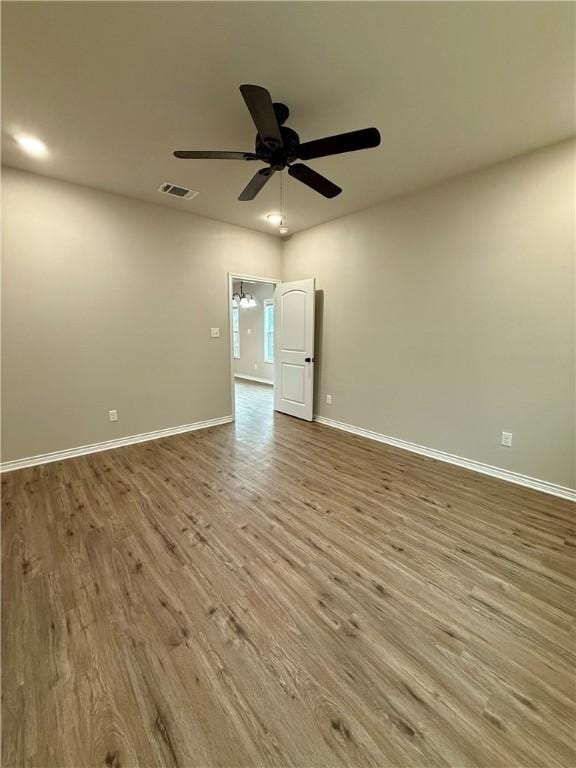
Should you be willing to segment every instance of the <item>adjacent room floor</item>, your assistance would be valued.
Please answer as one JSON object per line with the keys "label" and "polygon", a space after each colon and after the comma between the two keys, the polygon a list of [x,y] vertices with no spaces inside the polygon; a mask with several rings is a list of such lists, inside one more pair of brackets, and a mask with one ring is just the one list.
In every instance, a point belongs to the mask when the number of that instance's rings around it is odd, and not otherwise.
{"label": "adjacent room floor", "polygon": [[153,766],[241,767],[432,766],[507,768],[526,766],[573,766],[573,610],[574,542],[572,504],[348,434],[272,412],[271,387],[238,384],[237,423],[8,474],[3,477],[3,662],[4,674],[3,765],[54,768]]}

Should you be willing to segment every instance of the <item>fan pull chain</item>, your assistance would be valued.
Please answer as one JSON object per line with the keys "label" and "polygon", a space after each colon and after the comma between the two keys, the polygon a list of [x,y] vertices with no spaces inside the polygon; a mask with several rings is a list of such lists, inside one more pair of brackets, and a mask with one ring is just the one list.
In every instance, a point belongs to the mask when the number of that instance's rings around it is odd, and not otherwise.
{"label": "fan pull chain", "polygon": [[[284,210],[283,187],[283,171],[280,174],[280,212],[282,221],[281,222],[281,229],[286,230],[286,223],[284,215]],[[283,232],[280,233],[283,234]]]}

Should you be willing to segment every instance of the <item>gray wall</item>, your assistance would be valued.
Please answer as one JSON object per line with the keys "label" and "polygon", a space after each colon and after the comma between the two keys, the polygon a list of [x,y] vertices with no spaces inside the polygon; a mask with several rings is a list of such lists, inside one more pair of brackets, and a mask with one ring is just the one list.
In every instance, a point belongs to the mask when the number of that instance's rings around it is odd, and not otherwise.
{"label": "gray wall", "polygon": [[[253,294],[258,306],[254,308],[239,309],[240,345],[240,358],[234,360],[234,373],[262,378],[272,382],[274,378],[274,365],[264,361],[264,300],[273,298],[274,284],[260,283],[248,284],[244,283],[244,292]],[[234,290],[240,290],[240,282],[234,284]]]}
{"label": "gray wall", "polygon": [[[304,231],[285,242],[283,276],[287,280],[316,276],[320,307],[316,412],[329,418],[559,484],[574,488],[574,144],[564,143]],[[513,431],[513,448],[500,447],[500,432]],[[326,405],[326,393],[333,394],[333,406]]]}
{"label": "gray wall", "polygon": [[[340,421],[574,488],[574,144],[564,143],[296,234],[282,245],[278,238],[130,199],[9,169],[3,172],[3,461],[228,415],[230,411],[230,361],[227,296],[227,271],[288,279],[316,276],[318,290],[317,413]],[[511,450],[498,445],[502,430],[515,434]],[[118,408],[120,421],[108,423],[107,410]],[[211,326],[221,327],[221,339],[210,339]],[[333,394],[333,406],[326,405],[325,394]]]}
{"label": "gray wall", "polygon": [[[11,169],[4,169],[3,180],[3,462],[120,437],[229,415],[231,411],[228,288],[228,271],[279,278],[281,274],[281,244],[278,238],[169,209]],[[119,422],[108,422],[108,409],[119,409]],[[221,339],[210,338],[210,327],[221,327]]]}

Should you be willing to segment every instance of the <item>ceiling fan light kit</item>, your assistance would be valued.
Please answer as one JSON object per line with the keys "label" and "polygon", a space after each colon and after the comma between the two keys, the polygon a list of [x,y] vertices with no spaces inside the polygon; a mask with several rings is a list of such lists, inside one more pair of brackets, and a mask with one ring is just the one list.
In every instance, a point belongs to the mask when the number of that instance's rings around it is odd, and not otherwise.
{"label": "ceiling fan light kit", "polygon": [[[301,143],[298,134],[292,129],[284,125],[289,116],[289,109],[285,104],[272,102],[270,94],[265,88],[255,85],[245,84],[240,86],[240,90],[257,130],[255,152],[176,150],[174,156],[181,159],[236,159],[250,162],[256,159],[269,165],[257,171],[239,196],[240,201],[252,201],[273,175],[287,169],[290,176],[327,198],[334,198],[342,192],[341,188],[308,166],[296,161],[314,159],[379,146],[381,139],[379,131],[374,127],[336,135]],[[283,223],[281,218],[277,224]]]}

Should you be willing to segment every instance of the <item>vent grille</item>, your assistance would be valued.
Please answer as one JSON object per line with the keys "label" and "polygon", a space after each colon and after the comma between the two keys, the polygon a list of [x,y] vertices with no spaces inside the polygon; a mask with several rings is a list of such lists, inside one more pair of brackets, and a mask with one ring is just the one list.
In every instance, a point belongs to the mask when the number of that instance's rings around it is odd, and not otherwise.
{"label": "vent grille", "polygon": [[200,192],[186,188],[168,182],[164,182],[158,189],[159,192],[181,198],[182,199],[191,199],[197,196]]}

